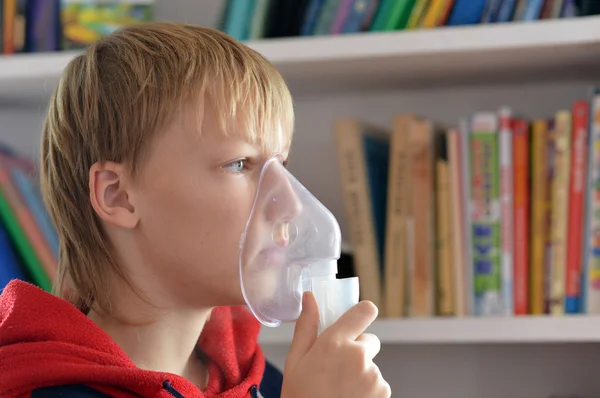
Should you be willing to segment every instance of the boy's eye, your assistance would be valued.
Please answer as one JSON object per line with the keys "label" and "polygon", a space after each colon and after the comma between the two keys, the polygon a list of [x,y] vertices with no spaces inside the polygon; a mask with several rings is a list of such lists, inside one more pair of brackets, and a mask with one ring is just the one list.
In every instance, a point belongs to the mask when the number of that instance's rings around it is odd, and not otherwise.
{"label": "boy's eye", "polygon": [[225,169],[232,172],[239,173],[247,169],[247,165],[248,161],[247,159],[241,159],[234,161],[224,166]]}

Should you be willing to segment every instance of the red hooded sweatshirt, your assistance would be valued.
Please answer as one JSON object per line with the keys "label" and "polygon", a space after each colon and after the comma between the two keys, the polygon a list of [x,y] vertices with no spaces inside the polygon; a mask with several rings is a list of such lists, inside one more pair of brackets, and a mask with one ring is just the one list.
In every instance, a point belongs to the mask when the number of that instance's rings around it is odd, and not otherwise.
{"label": "red hooded sweatshirt", "polygon": [[169,373],[144,370],[137,367],[111,338],[93,322],[71,304],[30,284],[16,280],[9,283],[0,297],[0,398],[29,397],[33,390],[43,387],[74,384],[87,386],[114,397],[166,397],[181,396],[186,397],[237,398],[254,396],[265,372],[265,358],[257,341],[260,325],[245,308],[222,307],[214,310],[199,339],[198,347],[209,359],[208,369],[209,377],[208,385],[203,392],[182,377]]}

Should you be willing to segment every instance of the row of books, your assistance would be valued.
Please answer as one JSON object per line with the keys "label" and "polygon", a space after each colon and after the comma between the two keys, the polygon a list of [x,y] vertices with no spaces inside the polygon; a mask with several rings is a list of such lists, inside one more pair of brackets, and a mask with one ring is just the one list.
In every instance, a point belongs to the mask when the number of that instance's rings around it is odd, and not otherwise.
{"label": "row of books", "polygon": [[56,279],[57,270],[59,243],[57,233],[44,206],[36,179],[37,167],[33,161],[13,151],[9,146],[0,144],[0,292],[11,279],[21,279],[35,284],[46,291],[52,291],[52,281]]}
{"label": "row of books", "polygon": [[153,19],[153,6],[154,0],[121,0],[101,1],[79,0],[0,0],[0,54],[6,54],[40,52],[80,49],[121,27]]}
{"label": "row of books", "polygon": [[458,119],[456,125],[444,125],[422,115],[404,114],[395,116],[392,126],[377,126],[352,118],[337,120],[333,127],[343,196],[353,254],[354,273],[361,278],[361,297],[376,302],[386,317],[563,315],[600,312],[600,90],[589,97],[565,106],[546,118],[532,119],[509,107],[479,112]]}
{"label": "row of books", "polygon": [[593,0],[227,0],[224,5],[219,23],[220,29],[239,40],[254,40],[266,38],[320,35],[331,35],[373,31],[391,31],[491,23],[501,23],[517,21],[535,21],[543,19],[553,19],[600,14],[600,2]]}

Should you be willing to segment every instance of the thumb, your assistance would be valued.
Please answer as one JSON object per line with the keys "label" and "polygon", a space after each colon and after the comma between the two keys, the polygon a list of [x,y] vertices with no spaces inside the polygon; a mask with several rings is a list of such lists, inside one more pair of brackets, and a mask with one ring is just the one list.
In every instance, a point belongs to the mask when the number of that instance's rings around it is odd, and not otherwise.
{"label": "thumb", "polygon": [[291,345],[287,358],[285,367],[295,367],[297,364],[306,354],[314,344],[318,336],[319,318],[319,309],[313,294],[310,292],[304,292],[302,299],[302,311],[296,322],[293,339]]}

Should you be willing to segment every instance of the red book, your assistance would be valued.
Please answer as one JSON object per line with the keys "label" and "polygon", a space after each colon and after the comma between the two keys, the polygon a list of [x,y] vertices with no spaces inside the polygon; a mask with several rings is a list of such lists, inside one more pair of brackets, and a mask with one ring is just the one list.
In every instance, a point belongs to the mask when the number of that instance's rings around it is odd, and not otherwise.
{"label": "red book", "polygon": [[514,315],[524,315],[529,313],[529,221],[529,193],[529,121],[521,119],[513,119],[513,125],[513,192],[514,198],[513,207],[513,224],[514,232],[513,237],[514,241],[513,245],[514,299]]}
{"label": "red book", "polygon": [[580,306],[582,259],[582,244],[584,224],[585,199],[585,189],[587,177],[587,157],[589,114],[589,103],[585,101],[578,101],[573,104],[572,117],[572,145],[570,175],[567,244],[567,263],[565,313],[578,313]]}

